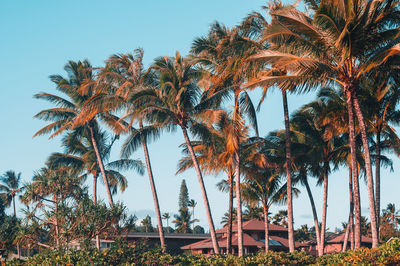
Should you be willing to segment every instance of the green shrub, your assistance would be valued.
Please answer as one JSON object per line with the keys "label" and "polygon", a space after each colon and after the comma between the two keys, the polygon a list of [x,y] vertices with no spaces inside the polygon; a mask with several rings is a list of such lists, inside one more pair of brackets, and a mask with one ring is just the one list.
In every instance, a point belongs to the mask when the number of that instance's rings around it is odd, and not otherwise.
{"label": "green shrub", "polygon": [[400,240],[396,239],[375,249],[362,248],[356,251],[350,251],[339,253],[328,254],[318,258],[315,258],[303,252],[295,252],[291,253],[277,252],[260,253],[239,258],[232,255],[217,255],[208,257],[203,255],[195,255],[189,254],[173,255],[166,253],[162,253],[161,249],[150,249],[146,244],[138,243],[133,247],[129,247],[125,242],[117,241],[113,244],[111,248],[100,252],[94,249],[72,251],[64,250],[56,250],[44,252],[26,260],[28,261],[16,260],[7,263],[7,265],[200,265],[288,265],[350,265],[354,264],[359,265],[400,265]]}

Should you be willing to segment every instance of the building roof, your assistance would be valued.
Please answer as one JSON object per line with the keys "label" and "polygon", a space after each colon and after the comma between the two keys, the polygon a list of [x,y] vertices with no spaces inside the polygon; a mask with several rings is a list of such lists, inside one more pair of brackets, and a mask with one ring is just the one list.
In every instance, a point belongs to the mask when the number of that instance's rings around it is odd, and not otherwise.
{"label": "building roof", "polygon": [[[261,221],[256,219],[252,219],[243,223],[243,230],[246,231],[265,231],[265,226],[264,221]],[[272,224],[268,223],[269,231],[279,231],[286,232],[289,230],[286,228],[278,225]],[[226,226],[223,228],[215,231],[218,233],[224,233],[227,231],[228,227]],[[232,225],[232,230],[233,232],[237,231],[237,223],[236,223]]]}
{"label": "building roof", "polygon": [[[345,233],[341,233],[337,234],[333,233],[326,237],[326,243],[343,243],[344,241]],[[361,236],[361,242],[364,243],[372,243],[372,238],[370,238],[366,236]],[[311,245],[316,245],[316,240],[312,240],[305,242],[306,244]],[[350,238],[347,240],[350,241]]]}
{"label": "building roof", "polygon": [[[203,239],[207,239],[211,236],[209,234],[205,234],[179,233],[164,233],[164,238],[169,239],[196,239],[200,240]],[[158,232],[131,232],[127,234],[127,238],[158,238],[160,237]]]}
{"label": "building roof", "polygon": [[[331,235],[330,239],[327,240],[327,243],[343,243],[344,241],[345,234],[343,233],[339,234],[335,234]],[[361,236],[361,242],[364,243],[372,243],[372,238],[370,238],[366,236]],[[350,239],[349,240],[350,242]]]}
{"label": "building roof", "polygon": [[[181,249],[188,250],[194,250],[207,248],[208,250],[213,248],[212,242],[210,237],[209,239],[204,240],[191,244],[181,247]],[[255,240],[254,238],[247,234],[243,232],[243,246],[252,247],[250,246],[261,248],[265,246],[264,240],[260,241]],[[288,248],[289,246],[288,239],[276,236],[269,236],[269,243],[270,247],[284,247]],[[226,248],[226,236],[218,235],[217,237],[219,248]],[[232,234],[232,246],[238,246],[237,234]],[[295,241],[295,247],[297,248],[303,246],[307,245]]]}
{"label": "building roof", "polygon": [[[210,237],[209,239],[200,241],[195,243],[191,244],[181,247],[181,249],[198,249],[209,248],[213,248],[213,247],[211,239]],[[243,242],[244,246],[251,246],[260,247],[264,246],[264,243],[260,241],[257,241],[246,233],[244,233],[243,236]],[[218,244],[220,248],[226,248],[227,241],[225,236],[218,236],[217,238],[218,240]],[[232,246],[238,246],[238,242],[237,237],[232,237]]]}

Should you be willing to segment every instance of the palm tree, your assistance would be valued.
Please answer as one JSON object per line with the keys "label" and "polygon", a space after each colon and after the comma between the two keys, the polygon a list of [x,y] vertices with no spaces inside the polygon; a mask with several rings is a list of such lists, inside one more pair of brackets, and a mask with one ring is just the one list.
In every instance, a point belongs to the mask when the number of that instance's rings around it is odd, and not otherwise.
{"label": "palm tree", "polygon": [[[65,148],[65,153],[52,153],[48,159],[49,167],[72,167],[85,176],[91,174],[93,178],[93,202],[97,204],[97,181],[100,170],[93,145],[90,136],[80,134],[75,131],[73,131],[62,138],[62,144]],[[116,194],[118,186],[122,192],[126,189],[127,185],[126,177],[119,172],[122,170],[135,169],[139,174],[143,175],[143,166],[141,162],[137,160],[123,159],[110,162],[105,165],[105,172],[107,176],[112,194]],[[116,137],[113,138],[110,143],[107,143],[107,138],[105,132],[96,132],[96,141],[103,161],[107,161],[110,155],[112,145],[116,139]],[[96,235],[96,245],[97,249],[100,249],[100,241],[98,235]]]}
{"label": "palm tree", "polygon": [[[375,192],[376,204],[375,202],[377,221],[377,228],[379,228],[380,220],[380,193],[380,185],[381,183],[380,172],[382,161],[382,152],[389,149],[395,150],[397,153],[400,142],[400,140],[392,127],[394,125],[399,125],[400,121],[400,111],[396,110],[400,99],[400,94],[390,77],[387,77],[387,73],[383,72],[379,76],[366,80],[361,85],[360,96],[368,128],[371,131],[375,134],[375,144],[372,150],[375,151]],[[378,240],[379,238],[379,229],[378,231]]]}
{"label": "palm tree", "polygon": [[[93,178],[93,202],[97,203],[97,179],[100,172],[100,169],[94,148],[92,144],[90,136],[86,135],[82,135],[74,131],[62,138],[62,145],[65,149],[65,153],[52,153],[48,159],[49,167],[55,167],[68,166],[74,168],[85,176],[91,174]],[[124,159],[108,162],[105,166],[105,172],[109,182],[112,194],[117,193],[117,188],[118,186],[123,193],[127,186],[127,179],[120,171],[133,169],[142,176],[143,174],[143,165],[140,160]],[[96,141],[103,161],[108,161],[111,152],[111,148],[116,138],[115,137],[107,144],[107,137],[105,132],[98,132],[96,135]]]}
{"label": "palm tree", "polygon": [[[283,84],[292,83],[300,89],[312,89],[322,84],[335,83],[342,87],[347,99],[347,108],[349,121],[350,145],[353,157],[352,161],[353,179],[356,175],[355,142],[354,129],[355,125],[353,115],[356,115],[360,129],[365,157],[369,205],[372,229],[373,248],[378,244],[372,171],[365,123],[358,97],[359,85],[361,80],[368,74],[372,73],[381,65],[388,62],[387,58],[393,54],[397,54],[396,41],[399,18],[395,15],[398,11],[397,3],[390,1],[380,1],[373,4],[364,0],[354,0],[349,2],[343,1],[308,1],[307,3],[312,10],[313,18],[293,7],[283,7],[279,2],[270,8],[271,26],[264,38],[271,43],[271,49],[263,51],[255,57],[279,70],[284,68],[288,74],[276,76],[271,75],[269,71],[264,72],[263,77],[252,84],[266,87],[276,83]],[[360,248],[360,223],[359,218],[356,222],[356,248]]]}
{"label": "palm tree", "polygon": [[92,117],[82,122],[80,126],[76,126],[76,119],[79,114],[83,112],[83,106],[86,101],[95,94],[95,82],[93,69],[88,60],[75,62],[70,60],[63,69],[67,72],[67,78],[60,75],[54,75],[50,76],[51,81],[56,84],[56,89],[67,97],[65,98],[54,94],[46,93],[40,93],[33,96],[36,98],[46,100],[56,105],[57,107],[44,110],[35,115],[35,117],[43,120],[52,122],[38,131],[33,137],[50,133],[50,139],[64,132],[73,130],[74,129],[78,132],[89,132],[91,141],[96,154],[96,158],[103,177],[110,206],[113,207],[113,199],[103,162],[96,139],[96,134],[99,130],[99,126],[97,121],[97,117]]}
{"label": "palm tree", "polygon": [[13,205],[13,213],[14,217],[16,217],[15,196],[22,192],[23,188],[22,186],[21,188],[21,173],[16,173],[15,171],[9,170],[0,178],[1,183],[0,186],[0,196],[4,203],[7,207],[11,206],[11,202]]}
{"label": "palm tree", "polygon": [[399,223],[400,219],[400,211],[396,209],[396,208],[395,204],[391,203],[389,203],[386,208],[387,209],[383,210],[384,214],[388,214],[390,217],[390,222],[392,223],[394,231],[395,230],[397,230],[397,224]]}
{"label": "palm tree", "polygon": [[[231,145],[229,145],[235,137],[235,132],[232,121],[228,113],[220,109],[216,118],[214,119],[209,119],[207,127],[208,134],[198,134],[205,137],[204,140],[192,141],[193,147],[196,153],[198,162],[202,170],[207,174],[212,174],[217,175],[223,171],[226,175],[226,180],[221,181],[217,186],[222,192],[228,192],[228,206],[227,239],[227,253],[231,253],[232,237],[233,206],[234,188],[234,174],[235,168],[233,163],[235,155]],[[187,149],[182,150],[186,156],[180,160],[178,168],[178,173],[184,171],[193,166],[193,162]],[[247,137],[246,128],[242,128],[243,131],[240,142],[244,143]]]}
{"label": "palm tree", "polygon": [[179,211],[179,215],[174,215],[175,220],[171,221],[174,223],[175,223],[176,232],[181,233],[191,233],[191,224],[195,223],[194,222],[194,220],[191,220],[191,214],[188,209],[189,208],[181,208]]}
{"label": "palm tree", "polygon": [[196,60],[204,66],[210,83],[212,84],[208,91],[210,95],[219,95],[218,105],[227,92],[232,92],[234,100],[232,116],[231,120],[233,127],[233,137],[230,142],[232,147],[226,147],[232,150],[234,157],[233,164],[236,187],[237,210],[238,224],[238,253],[240,257],[243,256],[242,206],[240,191],[240,145],[244,124],[244,117],[246,116],[258,136],[258,131],[255,112],[255,109],[250,98],[245,89],[241,86],[251,68],[244,58],[247,58],[253,44],[245,38],[239,28],[229,29],[217,22],[212,25],[208,36],[195,39],[191,51],[197,56]]}
{"label": "palm tree", "polygon": [[148,214],[141,222],[141,223],[145,230],[145,232],[152,232],[153,230],[152,224],[151,222],[151,218]]}
{"label": "palm tree", "polygon": [[194,199],[190,199],[192,200],[189,200],[188,204],[189,205],[187,206],[192,208],[192,220],[194,221],[193,224],[193,229],[191,230],[194,230],[194,224],[195,220],[194,213],[194,208],[196,207],[197,203]]}
{"label": "palm tree", "polygon": [[158,87],[145,89],[142,93],[135,96],[135,100],[143,103],[137,111],[137,115],[143,115],[148,119],[150,123],[154,123],[158,127],[163,127],[172,130],[177,127],[181,129],[195,169],[201,190],[214,249],[214,253],[219,253],[219,249],[216,237],[215,230],[208,199],[201,170],[187,131],[188,129],[199,128],[203,126],[195,120],[196,118],[207,117],[205,109],[210,104],[206,101],[200,101],[200,90],[197,83],[201,74],[189,60],[182,58],[178,52],[174,58],[168,57],[157,58],[152,66],[157,76]]}
{"label": "palm tree", "polygon": [[[148,151],[147,142],[149,138],[157,138],[160,130],[152,126],[143,126],[143,117],[132,116],[139,107],[129,100],[142,89],[153,85],[151,73],[147,73],[144,68],[143,63],[143,49],[136,49],[133,54],[116,54],[110,57],[106,62],[106,66],[101,70],[97,86],[99,91],[85,104],[86,112],[81,115],[81,119],[94,117],[97,114],[107,114],[108,121],[112,124],[112,129],[116,134],[129,133],[129,136],[123,145],[121,153],[123,158],[128,158],[141,144],[143,149],[154,203],[160,237],[160,242],[163,250],[165,250],[165,244],[163,228],[158,197]],[[111,115],[114,111],[126,112],[120,120],[115,116]],[[139,129],[134,128],[132,124],[138,121]],[[124,122],[125,118],[129,122]]]}
{"label": "palm tree", "polygon": [[246,171],[247,178],[246,182],[242,183],[242,187],[243,199],[248,202],[257,205],[261,203],[263,210],[265,230],[265,252],[267,253],[269,250],[269,230],[268,221],[269,209],[272,204],[280,202],[285,199],[286,189],[286,183],[282,187],[280,180],[280,174],[274,173],[273,169],[264,168],[264,169],[251,164],[247,166],[250,168]]}
{"label": "palm tree", "polygon": [[[316,234],[321,239],[317,239],[319,256],[323,256],[324,250],[326,225],[328,190],[328,176],[331,170],[330,168],[330,164],[337,151],[337,145],[335,145],[338,141],[336,137],[338,130],[334,124],[323,124],[324,115],[327,109],[326,103],[319,99],[304,106],[292,116],[292,125],[293,131],[296,136],[305,147],[301,155],[299,154],[298,159],[303,160],[312,175],[318,178],[318,182],[319,184],[323,183],[323,198],[322,219],[320,231]],[[305,176],[305,186],[309,185]],[[319,230],[317,224],[316,225],[316,230]],[[306,191],[310,191],[308,187]]]}
{"label": "palm tree", "polygon": [[167,222],[167,227],[168,233],[170,233],[169,230],[169,220],[171,217],[169,213],[167,212],[163,214],[162,219],[165,219]]}

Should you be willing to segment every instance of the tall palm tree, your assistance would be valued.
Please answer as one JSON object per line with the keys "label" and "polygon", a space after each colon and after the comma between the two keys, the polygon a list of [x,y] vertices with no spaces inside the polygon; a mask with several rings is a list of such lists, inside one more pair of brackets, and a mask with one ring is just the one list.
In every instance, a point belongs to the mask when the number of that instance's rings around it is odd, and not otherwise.
{"label": "tall palm tree", "polygon": [[22,192],[23,188],[22,186],[21,188],[21,173],[16,173],[15,171],[9,170],[10,171],[6,171],[4,175],[0,178],[0,196],[4,203],[7,207],[11,206],[11,202],[13,205],[13,213],[14,217],[16,217],[15,196]]}
{"label": "tall palm tree", "polygon": [[[295,113],[292,118],[292,126],[294,134],[300,139],[300,143],[304,144],[306,152],[301,155],[300,159],[305,158],[310,173],[318,178],[318,183],[323,183],[323,197],[322,218],[320,232],[316,234],[321,238],[317,241],[319,250],[318,251],[319,256],[322,256],[324,252],[327,210],[328,192],[328,176],[331,170],[330,168],[330,164],[336,152],[337,148],[335,144],[337,140],[335,137],[338,131],[334,124],[324,124],[323,121],[325,112],[327,108],[326,104],[321,100],[319,99],[303,106],[300,110]],[[315,230],[318,230],[317,225]]]}
{"label": "tall palm tree", "polygon": [[241,86],[244,82],[251,68],[245,59],[252,51],[253,43],[248,41],[242,34],[239,28],[235,28],[229,29],[217,22],[212,25],[208,36],[195,39],[191,51],[197,57],[196,61],[200,62],[204,69],[208,72],[207,76],[212,85],[208,90],[208,94],[221,94],[219,102],[223,99],[227,92],[232,92],[234,100],[233,104],[232,121],[234,132],[234,137],[231,142],[234,156],[233,164],[236,187],[238,230],[238,255],[243,257],[242,208],[240,191],[240,147],[241,133],[245,122],[244,119],[246,115],[257,135],[258,131],[256,119],[255,109],[250,98],[245,89]]}
{"label": "tall palm tree", "polygon": [[213,244],[214,253],[219,253],[219,249],[207,194],[204,184],[202,173],[194,150],[187,131],[189,129],[195,132],[194,128],[199,128],[203,126],[195,120],[207,117],[206,113],[213,112],[206,108],[210,103],[206,101],[200,101],[201,91],[197,84],[201,74],[199,70],[194,67],[193,63],[186,59],[181,57],[178,52],[174,58],[168,57],[157,58],[152,66],[157,76],[158,87],[154,88],[144,89],[142,93],[135,96],[135,100],[143,103],[137,111],[137,115],[144,115],[150,122],[155,124],[159,127],[163,127],[172,130],[178,127],[182,130],[186,145],[188,149],[194,165],[202,194],[204,204]]}
{"label": "tall palm tree", "polygon": [[[379,228],[381,207],[380,198],[381,170],[382,158],[381,153],[389,149],[398,151],[400,140],[392,127],[392,126],[400,124],[400,112],[397,108],[400,98],[400,93],[390,77],[384,72],[375,78],[366,80],[361,85],[360,97],[368,128],[375,136],[375,144],[372,149],[375,153],[375,188],[377,227]],[[378,231],[378,240],[379,238],[379,230]]]}
{"label": "tall palm tree", "polygon": [[[143,49],[136,49],[133,54],[116,54],[110,57],[106,62],[106,66],[102,69],[100,73],[97,87],[99,91],[85,104],[87,111],[81,115],[81,119],[92,117],[97,114],[108,114],[108,119],[112,124],[113,131],[117,134],[128,133],[129,136],[123,145],[121,153],[123,158],[127,158],[141,145],[143,149],[151,189],[158,223],[161,247],[165,251],[165,242],[160,207],[147,145],[148,139],[153,139],[159,137],[159,129],[152,126],[144,126],[143,121],[145,117],[134,115],[138,107],[131,99],[137,92],[153,85],[152,73],[145,70],[143,63]],[[116,111],[124,112],[122,118],[118,119],[109,114]],[[138,130],[131,125],[136,122],[139,126]]]}
{"label": "tall palm tree", "polygon": [[[226,180],[222,180],[221,186],[217,185],[220,190],[224,192],[228,192],[228,207],[227,238],[227,247],[226,252],[230,254],[232,243],[232,219],[234,208],[233,209],[234,187],[234,178],[235,164],[234,166],[235,151],[229,143],[232,143],[233,139],[235,139],[235,132],[232,121],[228,113],[220,109],[215,118],[209,118],[208,120],[207,129],[209,134],[203,135],[206,138],[196,141],[192,141],[194,150],[195,150],[199,165],[206,174],[212,174],[217,175],[223,171],[226,175]],[[193,166],[193,162],[187,149],[182,150],[186,156],[180,160],[178,168],[179,168],[178,172],[182,172]],[[246,128],[242,128],[243,131],[240,142],[244,143],[247,137]]]}
{"label": "tall palm tree", "polygon": [[33,96],[36,98],[46,100],[57,106],[57,107],[43,110],[33,117],[52,122],[35,133],[34,137],[51,133],[50,139],[64,132],[73,130],[74,129],[80,132],[89,132],[92,144],[96,154],[96,158],[105,184],[108,200],[111,207],[113,206],[113,199],[103,162],[96,139],[96,133],[99,127],[96,116],[84,121],[80,126],[75,126],[75,120],[80,113],[83,112],[83,105],[95,92],[95,74],[91,65],[88,60],[75,62],[70,60],[63,69],[67,72],[67,78],[60,75],[54,75],[50,76],[51,81],[55,83],[58,91],[66,96],[66,98],[50,93],[40,93]]}
{"label": "tall palm tree", "polygon": [[[294,86],[289,82],[278,84],[278,86],[281,91],[284,114],[285,135],[286,135],[285,147],[286,153],[285,169],[287,180],[287,195],[288,219],[289,228],[288,226],[289,248],[290,252],[293,252],[295,247],[294,240],[293,214],[292,191],[292,171],[291,167],[292,161],[290,135],[290,126],[288,106],[287,96],[287,92],[294,89]],[[265,35],[270,27],[265,16],[258,12],[254,12],[247,17],[246,17],[241,26],[246,33],[253,39],[256,44],[251,47],[256,47],[255,54],[250,59],[257,57],[259,53],[263,53],[263,51],[270,49],[270,45]],[[277,67],[273,66],[273,69],[269,70],[265,68],[266,66],[263,61],[258,61],[262,63],[258,65],[258,72],[250,71],[253,78],[249,80],[245,86],[248,89],[252,89],[259,86],[263,86],[263,93],[259,105],[263,102],[270,86],[264,86],[263,82],[259,82],[264,79],[263,76],[267,75],[274,80],[273,76],[286,76],[287,72],[286,67]]]}
{"label": "tall palm tree", "polygon": [[194,210],[197,204],[197,203],[194,199],[190,199],[192,200],[189,200],[188,205],[188,207],[192,208],[192,215],[191,219],[193,220],[193,227],[192,229],[194,233],[194,225],[195,221]]}
{"label": "tall palm tree", "polygon": [[[276,83],[283,84],[291,83],[302,89],[312,89],[322,84],[332,83],[342,87],[347,99],[347,108],[349,120],[350,145],[353,156],[352,162],[353,178],[355,175],[355,158],[354,113],[357,118],[361,134],[365,158],[369,205],[372,229],[373,247],[378,245],[372,171],[365,123],[358,97],[359,83],[365,75],[372,73],[393,54],[397,54],[396,40],[398,32],[397,28],[400,23],[400,18],[395,15],[398,11],[397,2],[382,0],[374,3],[363,0],[354,0],[350,1],[307,1],[312,10],[313,18],[293,7],[284,7],[279,3],[275,4],[270,8],[271,26],[265,37],[271,44],[271,49],[262,52],[256,57],[278,69],[287,69],[287,75],[272,76],[267,70],[253,85],[269,86]],[[356,248],[360,248],[360,222],[356,221]]]}

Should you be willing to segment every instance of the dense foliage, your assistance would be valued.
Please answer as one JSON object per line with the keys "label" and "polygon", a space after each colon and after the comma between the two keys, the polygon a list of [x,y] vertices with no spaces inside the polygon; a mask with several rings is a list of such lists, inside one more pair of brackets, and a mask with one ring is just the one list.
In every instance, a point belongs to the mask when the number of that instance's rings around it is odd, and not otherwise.
{"label": "dense foliage", "polygon": [[64,251],[50,251],[33,257],[26,261],[18,260],[11,261],[7,265],[225,265],[335,265],[339,264],[388,265],[396,265],[400,263],[400,240],[396,239],[376,249],[361,249],[356,251],[352,251],[330,254],[315,258],[302,252],[287,253],[281,252],[269,252],[265,254],[260,253],[255,255],[246,256],[242,258],[231,255],[220,255],[208,257],[203,255],[193,255],[189,254],[173,255],[167,253],[163,253],[158,249],[149,250],[146,245],[141,243],[133,247],[129,247],[122,242],[118,242],[109,249],[103,251],[91,250],[80,250],[68,252]]}

